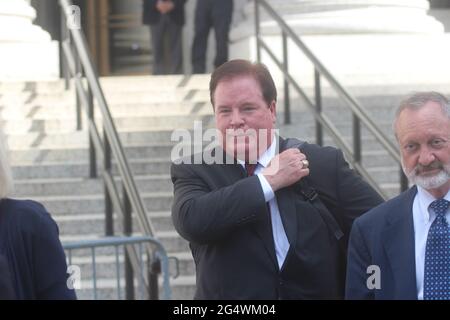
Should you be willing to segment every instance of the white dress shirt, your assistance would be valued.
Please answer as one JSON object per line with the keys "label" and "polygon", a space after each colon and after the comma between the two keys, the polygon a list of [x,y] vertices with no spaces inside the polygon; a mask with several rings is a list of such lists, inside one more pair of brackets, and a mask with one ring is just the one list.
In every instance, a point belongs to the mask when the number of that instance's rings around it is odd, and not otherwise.
{"label": "white dress shirt", "polygon": [[[414,225],[415,247],[416,278],[418,300],[423,300],[424,275],[425,259],[425,252],[428,232],[436,216],[435,212],[431,209],[429,207],[432,202],[436,200],[433,196],[424,189],[418,186],[417,187],[418,191],[414,199],[413,206],[413,219]],[[446,213],[446,218],[449,223],[450,220],[450,209]],[[444,199],[450,201],[450,191],[445,195]]]}
{"label": "white dress shirt", "polygon": [[[265,201],[269,203],[271,217],[273,238],[274,240],[276,255],[280,270],[285,259],[290,246],[281,218],[275,194],[267,180],[261,172],[270,162],[275,155],[276,147],[276,137],[270,146],[259,158],[254,174],[258,176],[262,188],[264,193]],[[241,165],[245,168],[245,162],[238,160]]]}

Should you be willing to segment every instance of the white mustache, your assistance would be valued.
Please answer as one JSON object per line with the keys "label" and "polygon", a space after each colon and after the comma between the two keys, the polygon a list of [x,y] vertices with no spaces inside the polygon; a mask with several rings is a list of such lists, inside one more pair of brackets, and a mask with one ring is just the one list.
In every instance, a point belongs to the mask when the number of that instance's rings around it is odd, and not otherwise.
{"label": "white mustache", "polygon": [[417,174],[421,174],[435,169],[439,169],[443,170],[444,168],[443,164],[441,162],[437,161],[436,161],[427,166],[420,165],[420,164],[415,167],[414,169],[414,173]]}

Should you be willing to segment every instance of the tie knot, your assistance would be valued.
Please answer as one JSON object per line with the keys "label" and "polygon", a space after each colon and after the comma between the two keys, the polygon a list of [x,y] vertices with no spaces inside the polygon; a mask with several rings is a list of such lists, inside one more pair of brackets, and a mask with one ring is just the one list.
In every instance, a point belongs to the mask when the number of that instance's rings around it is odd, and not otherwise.
{"label": "tie knot", "polygon": [[247,172],[247,176],[251,176],[253,175],[256,168],[257,164],[253,164],[245,163],[245,167]]}
{"label": "tie knot", "polygon": [[433,209],[437,216],[438,215],[444,215],[450,205],[450,202],[445,199],[439,199],[434,201],[430,204],[430,208]]}

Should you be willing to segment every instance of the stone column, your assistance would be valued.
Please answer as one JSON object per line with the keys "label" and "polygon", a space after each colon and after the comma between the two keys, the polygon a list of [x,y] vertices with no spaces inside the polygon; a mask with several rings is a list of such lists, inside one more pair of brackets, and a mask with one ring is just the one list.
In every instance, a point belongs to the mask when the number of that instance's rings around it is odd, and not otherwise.
{"label": "stone column", "polygon": [[51,40],[50,35],[40,27],[32,24],[36,16],[36,12],[29,3],[29,1],[21,0],[0,0],[0,81],[35,80],[45,80],[56,79],[59,75],[58,43]]}

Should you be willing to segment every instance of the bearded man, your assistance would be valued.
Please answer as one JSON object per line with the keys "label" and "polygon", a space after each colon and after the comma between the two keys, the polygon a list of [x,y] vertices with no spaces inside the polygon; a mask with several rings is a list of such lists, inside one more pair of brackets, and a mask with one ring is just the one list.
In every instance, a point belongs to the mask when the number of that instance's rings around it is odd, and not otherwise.
{"label": "bearded man", "polygon": [[414,186],[407,191],[377,207],[355,220],[351,232],[347,270],[346,299],[393,299],[446,300],[450,299],[450,228],[448,224],[450,213],[450,107],[448,99],[438,92],[419,92],[405,99],[400,105],[397,111],[394,124],[395,133],[400,149],[403,169],[409,180]]}

